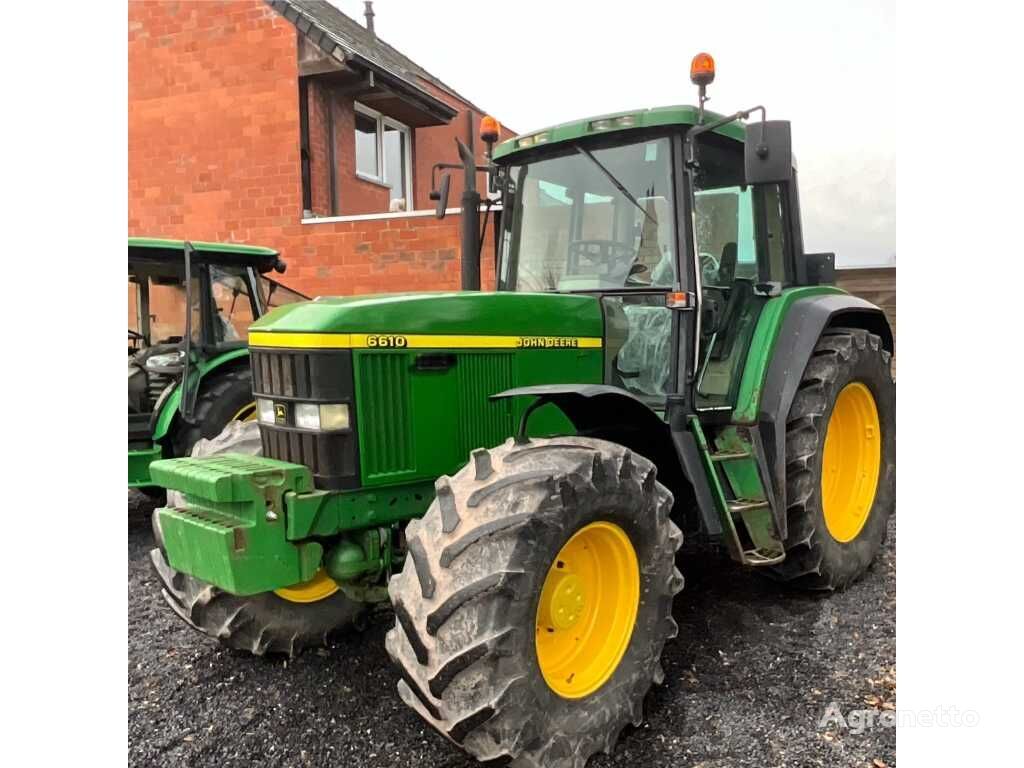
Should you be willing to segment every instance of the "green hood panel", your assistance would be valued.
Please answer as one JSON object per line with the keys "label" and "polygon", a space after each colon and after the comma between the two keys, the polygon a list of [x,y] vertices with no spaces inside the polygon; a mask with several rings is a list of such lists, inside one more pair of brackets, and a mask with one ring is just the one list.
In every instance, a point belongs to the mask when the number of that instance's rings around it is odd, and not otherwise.
{"label": "green hood panel", "polygon": [[590,296],[501,292],[422,292],[323,298],[279,307],[252,324],[251,331],[293,333],[448,334],[602,337],[603,323],[599,300]]}

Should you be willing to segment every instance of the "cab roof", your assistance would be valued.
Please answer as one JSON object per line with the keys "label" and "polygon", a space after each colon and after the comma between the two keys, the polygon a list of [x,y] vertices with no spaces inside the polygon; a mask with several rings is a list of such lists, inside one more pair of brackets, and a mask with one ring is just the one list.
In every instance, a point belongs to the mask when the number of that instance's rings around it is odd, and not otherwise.
{"label": "cab roof", "polygon": [[[280,260],[278,251],[265,247],[231,243],[217,243],[198,241],[189,241],[194,248],[193,259],[207,263],[244,267],[251,266],[262,272],[267,272],[276,267]],[[173,262],[183,259],[185,241],[169,239],[136,237],[128,237],[128,253],[129,261]]]}
{"label": "cab roof", "polygon": [[[495,160],[504,159],[513,154],[538,147],[579,139],[584,137],[663,126],[696,124],[698,117],[698,108],[691,105],[674,105],[599,115],[563,123],[516,136],[497,145],[492,153]],[[713,132],[741,142],[745,140],[745,124],[737,121],[714,130]],[[705,110],[705,121],[709,122],[724,116]]]}

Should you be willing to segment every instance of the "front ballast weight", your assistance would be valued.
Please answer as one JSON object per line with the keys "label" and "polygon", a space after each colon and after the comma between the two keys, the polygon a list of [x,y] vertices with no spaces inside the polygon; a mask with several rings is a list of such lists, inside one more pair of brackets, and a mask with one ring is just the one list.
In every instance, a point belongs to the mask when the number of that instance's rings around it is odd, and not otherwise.
{"label": "front ballast weight", "polygon": [[239,596],[250,596],[307,582],[324,571],[353,602],[379,602],[387,599],[386,582],[394,565],[402,559],[394,553],[402,537],[396,527],[399,522],[422,515],[432,495],[432,483],[413,486],[407,492],[393,495],[331,493],[314,489],[308,467],[256,456],[228,455],[159,461],[153,464],[154,479],[166,488],[183,493],[183,504],[156,511],[161,535],[168,545],[169,566]]}

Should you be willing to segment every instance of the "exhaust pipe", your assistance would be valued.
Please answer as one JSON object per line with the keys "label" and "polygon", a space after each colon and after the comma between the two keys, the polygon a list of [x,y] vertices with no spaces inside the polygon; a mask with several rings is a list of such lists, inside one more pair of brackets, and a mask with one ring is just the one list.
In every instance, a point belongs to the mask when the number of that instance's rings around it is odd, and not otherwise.
{"label": "exhaust pipe", "polygon": [[476,161],[472,150],[457,138],[458,149],[465,177],[461,203],[461,290],[472,291],[480,291],[480,237],[478,212],[482,198],[476,189]]}

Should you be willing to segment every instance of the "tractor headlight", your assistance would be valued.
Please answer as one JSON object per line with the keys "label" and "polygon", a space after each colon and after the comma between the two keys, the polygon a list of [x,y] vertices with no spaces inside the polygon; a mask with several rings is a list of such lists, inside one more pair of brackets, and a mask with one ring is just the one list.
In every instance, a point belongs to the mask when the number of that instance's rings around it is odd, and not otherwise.
{"label": "tractor headlight", "polygon": [[[348,429],[350,425],[349,405],[345,403],[335,404],[295,403],[291,408],[292,426],[300,429],[312,431],[334,431]],[[268,398],[256,398],[259,421],[265,424],[282,426],[287,425],[287,405]]]}
{"label": "tractor headlight", "polygon": [[184,357],[184,350],[179,350],[174,352],[160,354],[149,357],[145,362],[146,368],[151,369],[170,368],[179,366],[183,363]]}
{"label": "tractor headlight", "polygon": [[295,426],[302,429],[325,431],[348,429],[350,425],[349,409],[347,404],[316,404],[302,403],[296,405],[294,409],[294,416]]}
{"label": "tractor headlight", "polygon": [[349,407],[345,402],[340,404],[321,404],[319,407],[319,414],[320,428],[324,430],[338,430],[350,428]]}
{"label": "tractor headlight", "polygon": [[274,424],[275,420],[274,405],[272,400],[263,398],[257,398],[258,421],[267,424]]}
{"label": "tractor headlight", "polygon": [[317,404],[303,403],[295,404],[294,411],[294,422],[296,427],[311,430],[320,430],[320,412]]}

